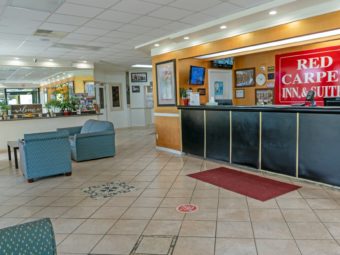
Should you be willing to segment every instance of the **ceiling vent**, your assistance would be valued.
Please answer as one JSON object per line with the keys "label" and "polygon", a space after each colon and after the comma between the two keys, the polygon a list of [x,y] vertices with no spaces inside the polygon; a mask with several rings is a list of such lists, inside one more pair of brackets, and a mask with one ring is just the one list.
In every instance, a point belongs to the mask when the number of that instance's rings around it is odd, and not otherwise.
{"label": "ceiling vent", "polygon": [[51,30],[41,29],[37,29],[33,35],[36,36],[40,37],[57,38],[61,39],[65,37],[68,34],[65,32],[55,31]]}

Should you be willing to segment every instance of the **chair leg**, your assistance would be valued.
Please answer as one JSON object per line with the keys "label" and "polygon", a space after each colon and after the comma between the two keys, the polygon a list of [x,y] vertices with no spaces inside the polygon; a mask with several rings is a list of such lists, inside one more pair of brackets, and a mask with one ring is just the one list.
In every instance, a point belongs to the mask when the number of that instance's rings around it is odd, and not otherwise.
{"label": "chair leg", "polygon": [[72,172],[69,172],[64,174],[67,176],[71,176],[72,174]]}
{"label": "chair leg", "polygon": [[33,183],[35,181],[32,179],[28,179],[27,182],[29,183]]}

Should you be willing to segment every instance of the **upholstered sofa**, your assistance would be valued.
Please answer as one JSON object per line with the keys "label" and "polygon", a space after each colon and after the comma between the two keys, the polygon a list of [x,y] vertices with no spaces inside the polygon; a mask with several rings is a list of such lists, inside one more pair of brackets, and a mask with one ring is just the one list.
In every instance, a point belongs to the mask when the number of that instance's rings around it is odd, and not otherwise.
{"label": "upholstered sofa", "polygon": [[61,174],[71,175],[72,170],[71,157],[71,150],[68,138],[68,133],[64,131],[62,132],[51,132],[28,134],[24,134],[24,140],[19,141],[20,161],[22,171],[28,182],[33,182],[34,179]]}
{"label": "upholstered sofa", "polygon": [[72,159],[76,161],[82,161],[115,156],[115,134],[114,127],[112,123],[108,121],[91,120],[87,120],[83,126],[56,129],[59,131],[67,131],[70,137],[69,138],[72,154]]}
{"label": "upholstered sofa", "polygon": [[57,251],[56,247],[55,236],[53,231],[53,227],[50,219],[42,219],[39,220],[14,226],[2,229],[0,229],[0,254],[9,255],[29,254],[40,255],[57,255]]}

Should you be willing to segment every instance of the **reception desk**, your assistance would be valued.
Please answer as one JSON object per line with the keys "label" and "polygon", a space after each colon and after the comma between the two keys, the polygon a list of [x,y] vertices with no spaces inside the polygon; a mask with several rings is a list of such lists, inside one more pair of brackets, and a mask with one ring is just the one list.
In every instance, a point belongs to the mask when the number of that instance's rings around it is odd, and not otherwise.
{"label": "reception desk", "polygon": [[35,133],[52,131],[56,131],[57,128],[62,128],[66,127],[79,126],[83,125],[86,120],[91,119],[98,119],[99,115],[95,114],[83,114],[81,115],[61,116],[50,118],[43,117],[41,118],[27,118],[23,119],[1,120],[0,123],[0,151],[7,151],[7,141],[15,141],[23,138],[24,134],[31,133]]}
{"label": "reception desk", "polygon": [[182,152],[195,155],[209,159],[219,160],[235,164],[249,166],[253,168],[305,179],[336,186],[340,186],[340,108],[322,107],[311,108],[286,106],[256,107],[228,106],[200,106],[194,107],[180,106],[182,135]]}

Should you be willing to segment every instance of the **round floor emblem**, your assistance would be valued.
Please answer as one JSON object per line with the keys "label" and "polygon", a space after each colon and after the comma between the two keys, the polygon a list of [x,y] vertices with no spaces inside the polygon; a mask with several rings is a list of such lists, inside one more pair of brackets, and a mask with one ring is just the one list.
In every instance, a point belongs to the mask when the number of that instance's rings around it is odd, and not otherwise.
{"label": "round floor emblem", "polygon": [[193,204],[182,204],[178,206],[177,206],[176,210],[181,213],[192,213],[197,211],[198,210],[198,206]]}

